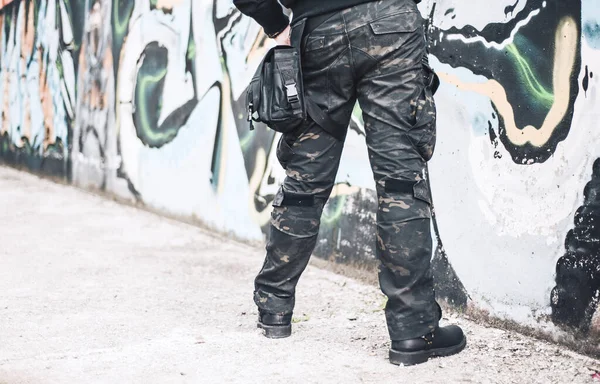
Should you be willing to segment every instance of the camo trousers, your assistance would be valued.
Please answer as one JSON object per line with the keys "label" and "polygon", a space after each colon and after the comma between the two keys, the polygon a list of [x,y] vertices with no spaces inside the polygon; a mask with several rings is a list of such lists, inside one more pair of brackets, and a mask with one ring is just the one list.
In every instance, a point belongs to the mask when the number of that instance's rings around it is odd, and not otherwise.
{"label": "camo trousers", "polygon": [[[431,91],[425,84],[422,59],[426,52],[424,22],[413,0],[383,0],[369,2],[338,12],[303,38],[302,53],[306,96],[311,98],[337,122],[347,126],[357,99],[363,111],[368,152],[378,195],[376,254],[380,262],[379,275],[381,289],[388,298],[385,312],[391,340],[405,340],[425,335],[438,325],[438,308],[435,299],[430,263],[432,251],[430,193],[424,174],[425,163],[432,157],[435,144],[436,109]],[[266,259],[262,269],[256,279],[254,299],[260,309],[273,313],[289,313],[293,311],[296,285],[315,247],[323,208],[333,188],[344,143],[325,132],[314,123],[309,122],[294,133],[283,135],[278,145],[277,156],[287,176],[274,201]]]}

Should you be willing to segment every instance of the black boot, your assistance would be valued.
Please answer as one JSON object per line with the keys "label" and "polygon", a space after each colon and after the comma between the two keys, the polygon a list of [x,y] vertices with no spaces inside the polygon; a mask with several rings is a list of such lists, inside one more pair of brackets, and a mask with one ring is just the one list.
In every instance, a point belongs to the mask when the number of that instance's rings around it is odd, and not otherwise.
{"label": "black boot", "polygon": [[273,339],[277,339],[289,337],[291,334],[292,325],[291,327],[292,314],[273,314],[259,310],[259,317],[257,327],[263,329],[265,337]]}
{"label": "black boot", "polygon": [[464,349],[466,345],[466,338],[461,328],[455,325],[445,327],[439,327],[434,331],[424,336],[418,338],[400,341],[392,341],[392,346],[389,355],[389,359],[392,364],[398,365],[402,364],[406,366],[418,364],[426,362],[429,358],[434,357],[450,356],[458,353]]}

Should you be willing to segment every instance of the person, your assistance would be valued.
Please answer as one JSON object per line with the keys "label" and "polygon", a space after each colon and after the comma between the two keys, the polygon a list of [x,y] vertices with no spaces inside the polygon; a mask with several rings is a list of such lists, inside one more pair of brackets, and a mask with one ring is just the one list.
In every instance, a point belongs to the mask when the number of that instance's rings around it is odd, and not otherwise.
{"label": "person", "polygon": [[[459,352],[466,346],[466,338],[461,328],[455,325],[440,328],[441,310],[435,299],[432,272],[430,266],[432,252],[431,221],[431,195],[424,168],[433,155],[436,138],[436,107],[428,80],[427,45],[424,21],[414,0],[282,0],[283,4],[291,9],[293,17],[291,25],[278,0],[234,0],[235,6],[262,26],[266,35],[276,40],[277,44],[298,46],[301,55],[305,97],[313,100],[339,126],[348,127],[356,100],[362,107],[368,152],[378,197],[376,252],[378,258],[380,287],[388,299],[385,312],[391,342],[390,363],[409,365],[426,362],[430,357],[451,355]],[[333,188],[344,142],[326,132],[310,118],[301,127],[281,137],[276,152],[279,161],[286,171],[286,177],[274,200],[265,262],[255,281],[254,299],[259,311],[258,325],[268,338],[290,337],[296,286],[315,247],[323,208]],[[300,42],[290,41],[297,26],[304,24]]]}

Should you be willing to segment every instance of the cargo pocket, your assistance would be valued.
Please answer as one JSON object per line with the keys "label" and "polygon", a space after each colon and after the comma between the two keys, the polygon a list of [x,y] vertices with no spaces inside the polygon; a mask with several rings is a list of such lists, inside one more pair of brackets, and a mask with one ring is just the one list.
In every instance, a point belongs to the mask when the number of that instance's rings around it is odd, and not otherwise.
{"label": "cargo pocket", "polygon": [[412,195],[415,199],[420,200],[429,204],[431,206],[432,202],[431,196],[428,184],[426,180],[412,181],[403,180],[397,179],[389,179],[385,181],[384,188],[385,193],[392,194],[397,193],[401,194]]}
{"label": "cargo pocket", "polygon": [[319,231],[321,206],[322,203],[317,200],[313,194],[293,192],[285,191],[282,186],[277,193],[273,202],[272,225],[280,231],[289,235],[300,238],[312,237],[317,235]]}
{"label": "cargo pocket", "polygon": [[428,87],[424,87],[421,92],[417,101],[413,103],[413,112],[415,124],[411,128],[408,133],[409,138],[412,144],[424,161],[429,161],[432,157],[435,149],[436,141],[436,123],[437,115],[435,102],[433,97],[432,90]]}
{"label": "cargo pocket", "polygon": [[432,200],[428,184],[429,183],[425,180],[421,180],[417,182],[416,182],[413,187],[413,193],[415,198],[425,202],[429,204],[430,205],[432,204]]}
{"label": "cargo pocket", "polygon": [[422,28],[422,16],[415,10],[407,8],[401,12],[386,16],[370,22],[369,24],[372,34],[369,38],[370,41],[365,42],[365,48],[363,48],[366,53],[378,61],[411,40],[416,40],[416,35],[421,35],[422,31],[417,32],[418,28]]}
{"label": "cargo pocket", "polygon": [[379,35],[400,33],[413,32],[422,24],[421,16],[418,12],[411,10],[405,10],[405,11],[386,16],[370,22],[369,24],[374,34]]}
{"label": "cargo pocket", "polygon": [[385,181],[384,189],[384,193],[379,200],[379,216],[380,223],[385,222],[403,222],[421,219],[430,219],[432,202],[427,180],[422,180],[416,181],[397,179],[389,179]]}
{"label": "cargo pocket", "polygon": [[294,146],[302,136],[310,128],[310,124],[303,123],[296,127],[291,131],[287,133],[282,134],[277,145],[276,156],[279,162],[284,169],[286,169],[289,163],[295,155]]}
{"label": "cargo pocket", "polygon": [[282,167],[286,169],[289,162],[293,157],[295,153],[292,147],[294,141],[289,142],[293,138],[288,135],[281,135],[277,146],[276,153],[277,158]]}

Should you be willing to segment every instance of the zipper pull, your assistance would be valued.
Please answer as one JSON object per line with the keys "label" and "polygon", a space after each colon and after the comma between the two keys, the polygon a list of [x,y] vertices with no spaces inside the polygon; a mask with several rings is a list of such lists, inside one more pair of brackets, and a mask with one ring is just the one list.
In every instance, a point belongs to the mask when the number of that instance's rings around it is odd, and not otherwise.
{"label": "zipper pull", "polygon": [[252,121],[252,115],[253,103],[249,103],[247,109],[247,121],[250,122]]}
{"label": "zipper pull", "polygon": [[253,103],[250,102],[248,105],[247,114],[247,120],[250,124],[249,125],[250,131],[254,130],[253,117],[252,119],[253,109]]}

